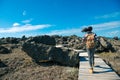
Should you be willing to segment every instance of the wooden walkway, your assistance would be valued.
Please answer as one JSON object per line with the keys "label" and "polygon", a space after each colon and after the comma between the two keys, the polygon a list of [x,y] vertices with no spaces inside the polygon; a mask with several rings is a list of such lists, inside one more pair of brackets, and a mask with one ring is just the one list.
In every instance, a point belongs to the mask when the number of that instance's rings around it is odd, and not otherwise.
{"label": "wooden walkway", "polygon": [[79,57],[80,55],[79,71],[78,80],[120,80],[120,77],[111,69],[112,68],[108,66],[102,59],[95,55],[95,60],[94,73],[93,74],[89,73],[89,65],[87,52],[79,51],[80,52]]}

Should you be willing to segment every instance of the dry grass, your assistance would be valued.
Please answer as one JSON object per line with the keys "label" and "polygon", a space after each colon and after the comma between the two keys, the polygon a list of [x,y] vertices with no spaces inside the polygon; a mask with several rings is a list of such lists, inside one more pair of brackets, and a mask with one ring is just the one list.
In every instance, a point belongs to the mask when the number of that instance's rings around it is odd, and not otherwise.
{"label": "dry grass", "polygon": [[7,65],[7,67],[0,67],[0,71],[3,71],[1,72],[0,73],[0,80],[77,80],[78,78],[78,68],[73,67],[63,66],[57,63],[53,62],[40,63],[38,64],[33,61],[28,55],[19,48],[15,48],[17,49],[13,49],[12,53],[8,54],[0,54],[0,58],[5,65]]}
{"label": "dry grass", "polygon": [[120,53],[114,53],[108,52],[110,53],[102,53],[101,52],[100,57],[104,59],[106,63],[112,67],[120,77]]}

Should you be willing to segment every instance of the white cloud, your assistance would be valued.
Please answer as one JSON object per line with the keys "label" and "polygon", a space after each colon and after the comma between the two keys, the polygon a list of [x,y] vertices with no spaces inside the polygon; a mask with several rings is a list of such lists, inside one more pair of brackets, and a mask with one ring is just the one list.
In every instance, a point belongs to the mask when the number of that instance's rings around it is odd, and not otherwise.
{"label": "white cloud", "polygon": [[[98,35],[105,36],[112,36],[116,35],[120,36],[117,34],[120,34],[120,30],[119,32],[120,26],[120,21],[110,21],[112,22],[108,22],[97,24],[91,24],[91,26],[93,26],[94,33],[95,32],[99,33],[98,34]],[[14,23],[12,27],[10,28],[0,28],[0,33],[10,33],[23,32],[35,30],[42,29],[53,26],[55,25],[44,24],[42,25],[34,25],[28,24],[22,25],[18,23]],[[88,25],[83,25],[85,26],[81,26],[78,28],[67,29],[59,30],[54,30],[50,32],[46,33],[41,33],[41,34],[56,35],[74,35],[72,34],[83,36],[84,33],[81,32],[82,29],[86,27],[88,27]]]}
{"label": "white cloud", "polygon": [[26,11],[24,10],[22,14],[24,17],[26,15]]}
{"label": "white cloud", "polygon": [[41,25],[37,25],[25,24],[26,25],[18,26],[14,27],[14,26],[10,28],[0,28],[0,33],[11,33],[20,32],[29,31],[41,29],[46,28],[52,26],[52,25],[47,24]]}
{"label": "white cloud", "polygon": [[94,24],[90,26],[93,26],[95,30],[106,30],[110,29],[117,28],[119,27],[120,29],[120,21],[110,21],[112,22],[108,22],[99,24]]}
{"label": "white cloud", "polygon": [[17,23],[15,23],[14,22],[13,27],[19,26],[21,24]]}
{"label": "white cloud", "polygon": [[102,15],[103,16],[96,16],[95,19],[101,19],[114,18],[120,16],[120,12],[114,12],[114,13]]}
{"label": "white cloud", "polygon": [[31,22],[32,20],[33,19],[27,19],[29,20],[24,20],[21,22],[26,24]]}
{"label": "white cloud", "polygon": [[[120,28],[120,21],[111,21],[113,22],[109,22],[98,24],[94,24],[90,25],[94,27],[93,28],[94,32],[100,32],[100,35],[103,34],[104,37],[104,33],[103,29],[104,30],[108,32],[110,28],[111,29]],[[84,34],[80,31],[84,28],[89,26],[87,25],[85,26],[80,26],[80,28],[69,29],[65,30],[66,29],[62,30],[56,30],[52,31],[49,33],[47,34],[52,35],[74,35],[72,34],[78,35],[82,35]],[[111,32],[111,34],[112,34],[112,33]],[[117,33],[116,32],[116,34],[117,34]],[[99,34],[98,33],[98,35],[99,35]],[[102,33],[102,32],[103,32],[103,33]]]}
{"label": "white cloud", "polygon": [[108,36],[113,36],[111,37],[119,36],[120,32],[120,31],[116,30],[115,31],[107,32]]}
{"label": "white cloud", "polygon": [[70,35],[77,34],[81,32],[81,29],[79,28],[75,29],[71,29],[63,30],[55,30],[47,34],[52,35]]}

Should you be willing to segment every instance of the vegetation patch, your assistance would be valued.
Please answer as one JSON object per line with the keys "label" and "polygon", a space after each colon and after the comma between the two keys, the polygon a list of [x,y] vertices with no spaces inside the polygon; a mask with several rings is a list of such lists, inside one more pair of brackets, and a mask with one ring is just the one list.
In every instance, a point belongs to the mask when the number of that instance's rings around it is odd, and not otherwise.
{"label": "vegetation patch", "polygon": [[120,53],[115,53],[107,52],[105,53],[106,52],[99,54],[100,57],[104,60],[105,60],[106,63],[114,69],[112,70],[116,70],[115,71],[120,77]]}

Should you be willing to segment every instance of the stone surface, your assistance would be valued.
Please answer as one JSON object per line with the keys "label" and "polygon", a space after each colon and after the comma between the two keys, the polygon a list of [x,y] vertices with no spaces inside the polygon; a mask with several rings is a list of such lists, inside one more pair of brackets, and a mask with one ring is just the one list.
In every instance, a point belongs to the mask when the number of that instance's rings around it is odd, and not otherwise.
{"label": "stone surface", "polygon": [[46,60],[51,61],[58,62],[58,63],[69,66],[76,66],[79,62],[79,57],[77,52],[67,49],[57,48],[53,46],[42,44],[28,43],[24,43],[26,44],[23,44],[22,50],[23,50],[31,57],[36,61],[38,62],[41,61],[48,61]]}

